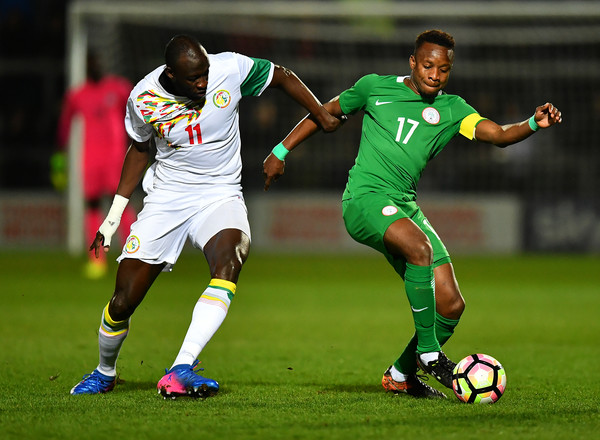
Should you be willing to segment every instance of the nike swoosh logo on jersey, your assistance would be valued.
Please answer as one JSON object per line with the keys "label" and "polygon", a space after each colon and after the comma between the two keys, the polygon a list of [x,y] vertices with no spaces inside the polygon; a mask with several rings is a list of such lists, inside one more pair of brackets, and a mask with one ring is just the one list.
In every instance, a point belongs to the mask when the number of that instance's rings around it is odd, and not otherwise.
{"label": "nike swoosh logo on jersey", "polygon": [[392,102],[381,101],[377,100],[375,104],[376,106],[392,103]]}
{"label": "nike swoosh logo on jersey", "polygon": [[427,307],[426,307],[419,309],[415,309],[415,308],[411,306],[412,311],[415,312],[420,312],[425,310],[429,308]]}

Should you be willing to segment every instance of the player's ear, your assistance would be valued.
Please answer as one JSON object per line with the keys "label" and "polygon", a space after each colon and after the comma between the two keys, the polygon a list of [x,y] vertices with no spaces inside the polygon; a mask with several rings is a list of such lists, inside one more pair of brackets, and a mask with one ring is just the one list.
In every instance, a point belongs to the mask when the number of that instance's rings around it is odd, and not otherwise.
{"label": "player's ear", "polygon": [[450,61],[452,67],[454,60],[454,50],[452,49],[448,49],[447,53]]}
{"label": "player's ear", "polygon": [[409,65],[412,71],[416,66],[416,59],[414,54],[411,54],[409,58]]}
{"label": "player's ear", "polygon": [[165,72],[167,76],[170,80],[173,80],[174,76],[174,75],[173,71],[171,67],[167,66],[165,69]]}

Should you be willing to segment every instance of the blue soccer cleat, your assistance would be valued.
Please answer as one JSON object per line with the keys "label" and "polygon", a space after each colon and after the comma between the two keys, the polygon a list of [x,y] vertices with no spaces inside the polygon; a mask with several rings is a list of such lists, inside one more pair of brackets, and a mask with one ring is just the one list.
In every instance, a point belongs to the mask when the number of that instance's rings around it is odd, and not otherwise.
{"label": "blue soccer cleat", "polygon": [[70,392],[71,395],[88,394],[99,394],[108,392],[112,390],[116,383],[116,377],[113,377],[104,375],[95,369],[91,374],[87,374],[83,376],[83,380],[73,387]]}
{"label": "blue soccer cleat", "polygon": [[[172,399],[181,396],[186,396],[198,398],[204,398],[214,396],[219,391],[219,385],[215,380],[203,377],[195,373],[194,369],[199,363],[198,359],[191,365],[184,364],[175,366],[169,370],[166,370],[166,374],[161,378],[157,385],[158,393],[162,395],[165,399],[168,397]],[[203,370],[198,368],[196,371]]]}

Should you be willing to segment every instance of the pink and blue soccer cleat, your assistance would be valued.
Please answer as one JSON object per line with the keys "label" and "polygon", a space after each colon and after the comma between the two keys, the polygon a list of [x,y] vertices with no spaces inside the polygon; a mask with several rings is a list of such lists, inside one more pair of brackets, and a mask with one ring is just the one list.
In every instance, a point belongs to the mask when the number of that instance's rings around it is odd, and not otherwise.
{"label": "pink and blue soccer cleat", "polygon": [[[162,395],[165,399],[168,398],[174,399],[180,396],[185,396],[197,398],[204,398],[214,396],[219,391],[219,384],[214,380],[198,375],[193,369],[198,366],[199,362],[197,359],[191,366],[186,364],[177,365],[169,370],[167,369],[165,374],[157,384],[158,393]],[[196,371],[203,370],[197,367]]]}
{"label": "pink and blue soccer cleat", "polygon": [[106,376],[95,369],[91,374],[84,375],[82,380],[70,390],[70,395],[89,394],[97,394],[109,392],[114,388],[116,381],[116,377]]}

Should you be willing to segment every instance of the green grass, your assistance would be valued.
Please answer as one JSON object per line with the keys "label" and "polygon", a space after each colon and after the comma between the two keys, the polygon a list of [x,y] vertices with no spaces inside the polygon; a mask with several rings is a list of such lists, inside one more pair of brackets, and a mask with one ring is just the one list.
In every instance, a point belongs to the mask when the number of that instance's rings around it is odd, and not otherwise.
{"label": "green grass", "polygon": [[110,297],[114,283],[114,263],[110,277],[93,283],[80,276],[81,259],[49,253],[0,253],[0,335],[0,428],[4,439],[200,438],[205,439],[368,439],[401,438],[478,439],[486,437],[504,439],[566,439],[595,437],[600,427],[600,351],[598,347],[600,331],[600,261],[599,257],[547,256],[455,258],[455,268],[468,306],[458,329],[444,350],[455,360],[474,352],[490,353],[504,364],[508,378],[507,392],[497,404],[486,406],[462,405],[452,394],[447,401],[424,401],[384,393],[380,385],[381,376],[411,335],[412,321],[401,283],[381,256],[284,256],[252,255],[246,264],[227,320],[201,356],[207,375],[220,381],[221,393],[212,399],[164,401],[155,393],[156,382],[173,360],[187,328],[194,303],[209,280],[205,262],[199,253],[184,253],[172,274],[162,274],[133,318],[131,330],[118,363],[122,383],[111,393],[99,396],[69,396],[70,388],[97,365],[97,331],[101,310]]}

